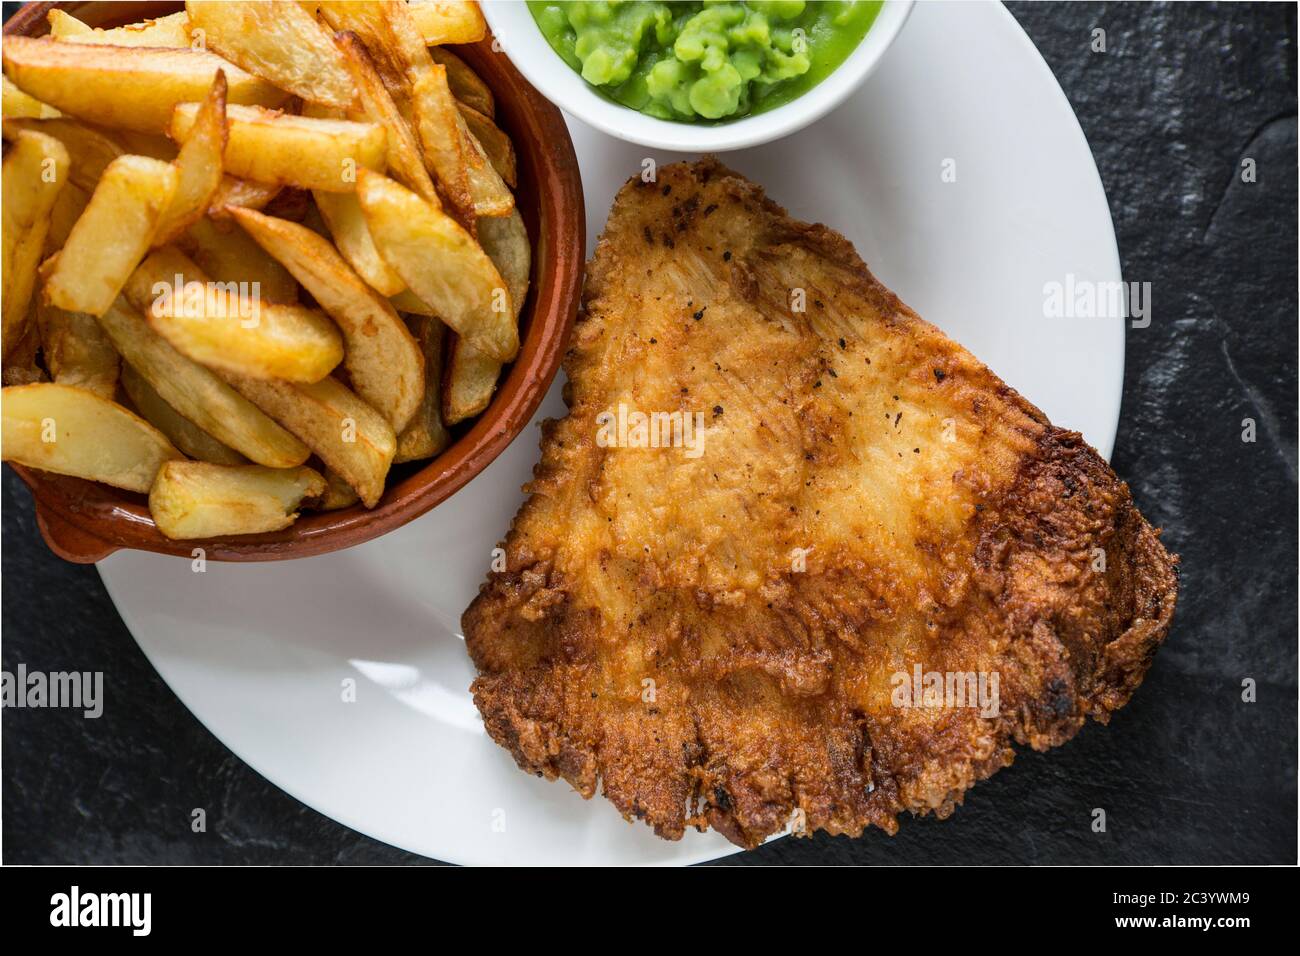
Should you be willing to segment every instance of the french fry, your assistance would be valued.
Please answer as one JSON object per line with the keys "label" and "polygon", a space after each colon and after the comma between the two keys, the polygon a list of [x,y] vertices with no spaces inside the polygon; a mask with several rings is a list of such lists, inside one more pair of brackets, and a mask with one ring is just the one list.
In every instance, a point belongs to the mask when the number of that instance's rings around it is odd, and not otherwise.
{"label": "french fry", "polygon": [[249,210],[232,210],[232,215],[266,251],[276,256],[341,328],[345,341],[344,367],[355,391],[397,429],[404,427],[415,412],[425,391],[425,370],[420,348],[389,303],[365,283],[329,242],[309,228]]}
{"label": "french fry", "polygon": [[[384,170],[386,158],[386,135],[382,125],[298,116],[253,107],[227,106],[228,139],[224,157],[225,170],[233,175],[266,183],[295,185],[302,188],[349,193],[354,187],[356,170],[362,167]],[[197,117],[198,103],[183,103],[177,106],[170,129],[171,136],[179,142],[186,141]]]}
{"label": "french fry", "polygon": [[517,161],[513,144],[507,135],[497,127],[490,117],[467,105],[462,101],[458,101],[458,108],[468,129],[500,178],[512,189],[517,186]]}
{"label": "french fry", "polygon": [[402,314],[436,317],[438,313],[432,307],[422,301],[408,289],[404,290],[389,298],[390,305],[398,312]]}
{"label": "french fry", "polygon": [[128,152],[114,134],[92,127],[68,116],[37,121],[25,120],[5,122],[6,129],[25,129],[54,137],[64,145],[70,157],[69,181],[89,193],[94,191],[104,171],[112,161]]}
{"label": "french fry", "polygon": [[88,390],[60,384],[40,383],[3,389],[0,399],[0,445],[3,459],[50,472],[88,479],[136,492],[148,492],[162,463],[181,455],[154,426],[116,404]]}
{"label": "french fry", "polygon": [[319,473],[308,467],[276,469],[255,465],[232,466],[190,461],[166,462],[159,470],[149,495],[150,512],[160,532],[170,539],[200,539],[277,531],[289,526],[296,520],[302,500],[323,495],[327,484]]}
{"label": "french fry", "polygon": [[324,378],[343,358],[342,338],[334,324],[320,312],[298,305],[262,303],[257,289],[242,289],[233,283],[214,283],[175,247],[166,246],[153,251],[133,273],[124,290],[133,307],[144,314],[150,326],[183,355],[210,368],[246,376],[310,382]]}
{"label": "french fry", "polygon": [[207,215],[215,220],[230,219],[226,207],[242,207],[260,210],[265,208],[285,187],[275,184],[260,183],[223,174],[221,183],[210,202]]}
{"label": "french fry", "polygon": [[495,266],[509,291],[516,322],[524,305],[530,283],[531,263],[531,244],[524,221],[518,210],[514,208],[508,216],[483,218],[479,224],[479,243]]}
{"label": "french fry", "polygon": [[226,71],[229,103],[273,107],[285,102],[286,93],[213,54],[186,49],[77,44],[42,38],[7,36],[3,46],[4,71],[20,89],[66,113],[103,125],[151,133],[166,132],[177,104],[203,100],[218,69]]}
{"label": "french fry", "polygon": [[46,18],[49,24],[51,37],[61,40],[67,40],[79,36],[92,36],[96,30],[70,14],[56,8],[49,11]]}
{"label": "french fry", "polygon": [[203,216],[213,196],[221,184],[223,172],[222,160],[228,135],[225,119],[227,84],[223,71],[218,71],[206,98],[197,113],[194,125],[175,161],[178,178],[176,190],[155,233],[152,245],[160,246],[176,239]]}
{"label": "french fry", "polygon": [[[379,74],[394,97],[400,97],[410,90],[406,74],[408,56],[417,47],[424,48],[409,18],[405,22],[411,27],[400,37],[395,34],[389,8],[398,5],[372,0],[331,0],[318,6],[318,15],[337,32],[349,32],[355,34],[364,44]],[[403,42],[409,45],[410,49],[403,49]]]}
{"label": "french fry", "polygon": [[119,377],[120,358],[95,317],[82,313],[70,312],[48,303],[37,303],[36,318],[45,363],[55,383],[83,388],[110,400],[114,398]]}
{"label": "french fry", "polygon": [[153,387],[128,363],[122,367],[121,385],[138,413],[160,431],[179,449],[190,458],[221,465],[236,465],[247,464],[247,459],[196,426],[165,402]]}
{"label": "french fry", "polygon": [[0,315],[0,355],[5,359],[25,334],[38,268],[55,203],[68,178],[69,154],[58,140],[43,134],[24,130],[17,133],[14,144],[4,155],[0,224],[2,256],[2,279]]}
{"label": "french fry", "polygon": [[430,72],[420,74],[412,85],[413,122],[420,139],[427,167],[436,177],[443,194],[456,217],[462,225],[472,229],[475,216],[464,139],[459,132],[457,107],[446,83],[446,69],[436,64]]}
{"label": "french fry", "polygon": [[398,436],[395,463],[417,460],[433,457],[445,448],[449,441],[449,435],[443,422],[440,407],[440,372],[442,361],[445,327],[437,319],[423,316],[410,316],[407,321],[412,333],[421,346],[425,358],[426,378],[425,393],[415,414]]}
{"label": "french fry", "polygon": [[514,197],[500,175],[489,161],[482,145],[469,129],[466,121],[458,108],[455,118],[458,130],[462,138],[470,195],[474,213],[477,218],[506,216],[514,207]]}
{"label": "french fry", "polygon": [[[188,48],[194,46],[189,20],[184,10],[173,14],[95,33],[101,42],[129,46]],[[85,37],[69,38],[74,42],[97,42]]]}
{"label": "french fry", "polygon": [[[351,19],[381,64],[386,64],[389,72],[402,77],[404,94],[410,103],[414,125],[424,148],[426,163],[437,176],[455,218],[473,234],[476,217],[505,215],[513,206],[513,197],[486,159],[486,154],[460,114],[450,84],[449,67],[434,60],[431,51],[423,43],[409,12],[411,8],[400,4],[348,3],[342,4],[343,10],[326,16],[345,22]],[[462,72],[462,82],[467,82],[468,67],[457,60],[454,67]],[[330,10],[337,10],[339,4],[330,4]],[[348,14],[357,8],[364,13]]]}
{"label": "french fry", "polygon": [[146,157],[126,155],[114,160],[106,169],[81,218],[77,221],[50,271],[44,290],[47,300],[64,309],[101,316],[112,303],[148,249],[163,210],[167,208],[176,189],[177,173],[171,165]]}
{"label": "french fry", "polygon": [[246,283],[248,288],[258,288],[262,302],[291,304],[298,302],[298,284],[287,270],[232,221],[218,225],[205,218],[195,223],[177,243],[213,281],[225,283]]}
{"label": "french fry", "polygon": [[230,383],[244,396],[303,440],[327,466],[339,473],[358,493],[366,507],[375,508],[383,494],[385,479],[396,449],[396,436],[385,418],[335,379],[327,378],[313,384],[303,384],[247,378],[229,377]]}
{"label": "french fry", "polygon": [[431,46],[450,43],[459,44],[478,42],[486,36],[487,26],[477,3],[472,0],[416,0],[408,4],[409,13],[425,44]]}
{"label": "french fry", "polygon": [[456,54],[440,46],[431,46],[429,52],[433,60],[446,68],[449,87],[457,100],[489,118],[495,117],[495,105],[493,95],[486,83]]}
{"label": "french fry", "polygon": [[443,418],[449,426],[480,414],[487,408],[496,389],[502,368],[502,363],[475,349],[458,336],[454,336],[450,343],[445,385],[442,396]]}
{"label": "french fry", "polygon": [[339,251],[365,282],[382,295],[391,297],[406,287],[403,281],[380,256],[371,237],[355,193],[329,193],[318,191],[313,194],[320,213]]}
{"label": "french fry", "polygon": [[380,174],[362,170],[358,180],[358,198],[378,250],[418,298],[433,308],[445,323],[484,354],[503,362],[512,360],[518,349],[518,332],[508,289],[490,258],[456,222],[408,190]]}
{"label": "french fry", "polygon": [[91,193],[71,181],[71,172],[69,180],[60,191],[51,210],[50,223],[43,248],[42,259],[48,258],[63,247],[71,230],[89,203]]}
{"label": "french fry", "polygon": [[440,205],[434,185],[422,158],[416,138],[378,73],[367,51],[355,33],[345,32],[335,35],[335,41],[356,90],[362,113],[367,120],[381,124],[387,132],[387,164],[392,175],[431,203]]}
{"label": "french fry", "polygon": [[[479,351],[459,337],[454,337],[451,343],[442,403],[443,416],[448,426],[480,413],[486,409],[496,388],[501,370],[501,363]],[[517,209],[510,216],[484,219],[479,222],[479,241],[509,288],[516,322],[526,299],[531,269],[531,247],[525,226]]]}
{"label": "french fry", "polygon": [[439,187],[457,219],[468,229],[474,229],[473,201],[471,196],[465,144],[457,126],[458,113],[447,80],[446,68],[434,62],[404,4],[368,2],[364,0],[340,0],[322,5],[320,13],[336,30],[355,33],[365,45],[379,74],[392,95],[410,115],[410,124],[422,148],[426,167],[437,179]]}
{"label": "french fry", "polygon": [[331,469],[326,468],[324,472],[326,487],[325,493],[308,506],[321,511],[332,511],[350,507],[360,500],[356,492],[341,475]]}
{"label": "french fry", "polygon": [[207,1],[187,0],[186,9],[193,27],[204,30],[207,43],[211,49],[250,73],[308,101],[344,109],[354,104],[355,96],[349,76],[327,30],[301,4],[279,0],[259,0],[255,2]]}
{"label": "french fry", "polygon": [[168,405],[201,429],[254,462],[272,467],[292,467],[302,464],[311,452],[307,447],[209,370],[182,355],[148,326],[147,322],[122,299],[117,299],[99,320],[119,354],[144,377]]}
{"label": "french fry", "polygon": [[56,118],[62,115],[58,110],[40,101],[19,89],[6,75],[3,80],[2,114],[5,120],[25,118],[38,119]]}
{"label": "french fry", "polygon": [[93,28],[69,14],[55,8],[47,14],[51,37],[69,42],[126,46],[164,47],[183,48],[189,47],[191,43],[188,17],[184,11],[159,18],[111,29]]}

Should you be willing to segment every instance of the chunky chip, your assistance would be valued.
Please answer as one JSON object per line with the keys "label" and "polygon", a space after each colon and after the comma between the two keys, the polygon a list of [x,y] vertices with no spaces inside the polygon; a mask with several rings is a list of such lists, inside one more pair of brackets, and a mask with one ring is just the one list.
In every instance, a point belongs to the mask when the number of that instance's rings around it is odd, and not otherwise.
{"label": "chunky chip", "polygon": [[433,60],[446,68],[449,87],[458,102],[469,107],[490,118],[495,117],[495,102],[491,90],[473,70],[459,56],[447,49],[437,46],[430,46],[429,53]]}
{"label": "chunky chip", "polygon": [[224,152],[227,139],[225,116],[227,84],[223,70],[218,72],[206,99],[197,112],[195,123],[175,162],[178,175],[176,191],[156,231],[153,242],[155,246],[171,242],[202,217],[222,181]]}
{"label": "chunky chip", "polygon": [[58,110],[40,101],[19,89],[6,75],[3,80],[2,114],[5,120],[26,118],[39,119],[57,118],[62,115]]}
{"label": "chunky chip", "polygon": [[473,136],[475,141],[501,179],[512,189],[517,186],[517,160],[513,145],[508,136],[496,126],[490,117],[467,105],[463,102],[458,102],[458,107],[468,130]]}
{"label": "chunky chip", "polygon": [[398,184],[379,174],[363,170],[358,182],[358,197],[378,250],[418,298],[432,307],[445,323],[482,352],[504,363],[514,358],[519,344],[514,312],[507,287],[487,254],[455,221]]}
{"label": "chunky chip", "polygon": [[193,461],[171,461],[160,468],[149,494],[150,511],[159,530],[170,539],[201,539],[277,531],[292,525],[304,499],[318,497],[326,492],[326,482],[318,472],[306,466],[278,469],[255,465],[224,465]]}
{"label": "chunky chip", "polygon": [[110,29],[94,28],[62,10],[54,9],[47,14],[51,37],[73,43],[104,44],[102,45],[188,48],[191,44],[190,26],[187,14],[183,11],[159,18]]}
{"label": "chunky chip", "polygon": [[439,204],[436,191],[423,159],[415,136],[379,75],[372,60],[360,40],[354,33],[344,32],[336,35],[335,40],[347,69],[356,88],[362,114],[368,121],[382,124],[387,134],[387,162],[391,174],[408,187],[432,203]]}
{"label": "chunky chip", "polygon": [[199,428],[166,403],[153,387],[128,363],[122,367],[121,384],[137,413],[161,431],[178,449],[191,458],[215,464],[231,465],[246,464],[247,459]]}
{"label": "chunky chip", "polygon": [[129,152],[116,135],[69,117],[55,117],[41,120],[11,120],[4,123],[7,133],[22,130],[37,132],[53,137],[63,144],[68,153],[70,161],[68,181],[89,193],[94,191],[104,171],[112,161]]}
{"label": "chunky chip", "polygon": [[201,429],[254,462],[272,467],[292,467],[303,463],[311,452],[305,445],[231,388],[211,371],[181,354],[149,327],[146,320],[120,298],[99,319],[117,351],[157,391],[164,401]]}
{"label": "chunky chip", "polygon": [[73,228],[63,248],[54,261],[44,289],[47,300],[62,308],[100,316],[109,308],[148,249],[157,226],[177,187],[178,172],[167,163],[141,156],[125,155],[113,161],[106,169],[84,213]]}
{"label": "chunky chip", "polygon": [[415,412],[425,390],[425,368],[419,347],[389,303],[362,280],[326,239],[304,226],[249,210],[232,210],[233,217],[270,253],[276,256],[343,331],[345,342],[344,368],[355,391],[388,419],[396,430],[404,427]]}
{"label": "chunky chip", "polygon": [[[501,372],[502,363],[486,355],[457,335],[451,340],[443,398],[443,416],[449,426],[481,413],[489,404]],[[518,210],[513,210],[510,216],[482,219],[479,223],[479,240],[509,288],[516,321],[526,298],[531,270],[531,250],[526,229]]]}
{"label": "chunky chip", "polygon": [[102,125],[153,133],[166,132],[177,104],[202,102],[218,70],[226,71],[229,103],[273,107],[282,104],[288,96],[282,91],[213,54],[194,50],[67,43],[46,38],[10,36],[3,41],[3,70],[21,90],[63,112]]}
{"label": "chunky chip", "polygon": [[67,151],[57,139],[40,133],[20,130],[13,145],[4,155],[3,168],[2,247],[3,251],[2,276],[2,351],[6,358],[25,333],[39,263],[56,201],[68,178],[69,160]]}
{"label": "chunky chip", "polygon": [[336,471],[356,490],[366,507],[375,507],[383,493],[386,476],[396,451],[396,437],[392,428],[381,415],[334,378],[310,384],[231,377],[229,381],[243,395],[305,442],[325,464]]}
{"label": "chunky chip", "polygon": [[233,283],[215,283],[174,247],[163,247],[150,254],[137,268],[126,285],[125,293],[131,304],[145,316],[151,327],[184,355],[208,368],[248,376],[308,382],[323,379],[343,358],[342,338],[336,326],[321,312],[297,304],[262,303],[256,289],[241,288]]}
{"label": "chunky chip", "polygon": [[338,250],[369,286],[384,296],[395,295],[404,289],[405,285],[401,278],[385,261],[376,249],[355,193],[331,193],[316,191],[312,196]]}
{"label": "chunky chip", "polygon": [[179,451],[152,425],[113,402],[87,390],[52,382],[5,388],[0,395],[0,447],[3,459],[46,471],[88,479],[136,492],[147,492],[163,462],[182,457]]}
{"label": "chunky chip", "polygon": [[[377,124],[305,117],[254,107],[228,106],[227,111],[228,139],[224,155],[224,169],[232,175],[261,182],[338,192],[351,192],[355,187],[357,169],[365,167],[383,171],[386,161],[386,135],[383,127]],[[179,143],[187,140],[196,122],[199,106],[193,102],[177,105],[169,132]]]}
{"label": "chunky chip", "polygon": [[407,5],[409,13],[425,44],[432,46],[443,44],[461,44],[478,42],[486,36],[487,26],[477,3],[472,0],[415,0]]}
{"label": "chunky chip", "polygon": [[44,362],[54,383],[85,388],[111,401],[114,397],[119,378],[120,357],[95,317],[84,313],[70,312],[49,303],[37,303],[36,320]]}
{"label": "chunky chip", "polygon": [[449,442],[449,434],[441,416],[440,377],[446,329],[436,318],[415,315],[406,319],[413,335],[420,344],[425,359],[426,379],[425,393],[415,414],[405,428],[399,433],[395,463],[424,459],[438,454]]}
{"label": "chunky chip", "polygon": [[354,103],[355,96],[349,76],[327,30],[299,3],[282,0],[257,0],[253,2],[235,2],[231,0],[187,0],[186,7],[192,25],[204,31],[207,44],[212,50],[251,73],[306,100],[339,108],[348,108]]}

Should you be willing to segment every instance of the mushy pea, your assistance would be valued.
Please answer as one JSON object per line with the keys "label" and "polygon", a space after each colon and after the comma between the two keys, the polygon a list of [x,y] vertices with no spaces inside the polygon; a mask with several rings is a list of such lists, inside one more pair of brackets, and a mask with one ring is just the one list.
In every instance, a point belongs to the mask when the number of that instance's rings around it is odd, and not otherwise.
{"label": "mushy pea", "polygon": [[881,0],[706,0],[702,2],[661,2],[657,0],[529,0],[529,9],[551,46],[583,78],[612,100],[657,118],[688,122],[724,120],[773,109],[805,93],[836,69],[860,43],[880,10]]}

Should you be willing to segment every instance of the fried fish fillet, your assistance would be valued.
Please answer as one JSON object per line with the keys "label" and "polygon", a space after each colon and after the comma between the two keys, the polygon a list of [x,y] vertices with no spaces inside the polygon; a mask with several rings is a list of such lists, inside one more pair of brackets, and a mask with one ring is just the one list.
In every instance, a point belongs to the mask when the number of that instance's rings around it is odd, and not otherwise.
{"label": "fried fish fillet", "polygon": [[566,360],[568,416],[544,427],[541,460],[505,543],[506,569],[491,575],[462,619],[468,648],[479,673],[472,690],[488,731],[527,772],[566,780],[586,798],[602,790],[626,817],[646,820],[662,838],[678,839],[686,826],[712,827],[745,848],[785,829],[858,835],[871,823],[893,834],[900,811],[949,815],[971,785],[1013,761],[1013,743],[1044,750],[1069,740],[1089,716],[1103,724],[1136,690],[1168,629],[1176,600],[1176,562],[1135,507],[1127,487],[1079,434],[1060,429],[959,345],[914,314],[872,276],[847,240],[829,229],[792,220],[754,184],[712,160],[660,168],[657,183],[629,182],[619,194],[588,275],[583,307]]}

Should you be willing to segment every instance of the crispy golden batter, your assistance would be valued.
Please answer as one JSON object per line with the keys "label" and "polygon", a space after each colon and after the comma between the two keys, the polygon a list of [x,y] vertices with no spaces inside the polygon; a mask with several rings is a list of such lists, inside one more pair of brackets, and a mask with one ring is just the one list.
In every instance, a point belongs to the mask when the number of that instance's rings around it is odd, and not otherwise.
{"label": "crispy golden batter", "polygon": [[[713,161],[662,167],[656,183],[624,186],[589,270],[584,307],[567,360],[569,416],[545,426],[541,461],[506,543],[507,569],[491,575],[462,621],[479,676],[472,689],[488,731],[528,772],[567,779],[585,798],[602,789],[625,816],[645,819],[663,838],[678,839],[687,825],[711,826],[746,847],[788,827],[858,835],[869,823],[895,833],[900,810],[948,816],[969,786],[1013,761],[1012,742],[1042,750],[1068,741],[1089,716],[1104,723],[1136,690],[1168,628],[1176,597],[1175,563],[1132,503],[1128,489],[1078,434],[1059,429],[961,347],[919,318],[874,279],[846,239],[822,226],[792,221],[753,184]],[[597,416],[633,412],[703,412],[703,446],[673,447],[609,447]],[[997,679],[997,707],[904,706],[895,688],[919,671]]]}

